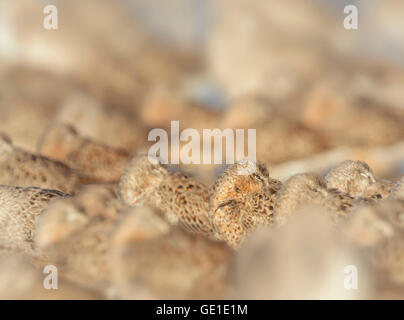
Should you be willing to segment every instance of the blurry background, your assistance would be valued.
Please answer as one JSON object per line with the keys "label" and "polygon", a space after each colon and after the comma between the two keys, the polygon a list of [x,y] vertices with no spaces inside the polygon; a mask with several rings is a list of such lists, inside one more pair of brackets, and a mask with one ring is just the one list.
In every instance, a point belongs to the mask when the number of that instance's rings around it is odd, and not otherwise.
{"label": "blurry background", "polygon": [[[210,1],[186,0],[57,1],[1,0],[0,5],[1,107],[0,130],[6,132],[16,144],[28,149],[34,149],[38,138],[48,124],[53,121],[73,122],[80,133],[134,152],[147,144],[147,135],[150,128],[169,128],[170,120],[180,120],[180,128],[257,128],[257,157],[274,168],[274,175],[284,178],[286,172],[305,170],[308,166],[313,170],[321,171],[343,158],[360,158],[368,161],[378,173],[388,176],[401,169],[402,146],[384,149],[401,141],[403,136],[402,126],[404,85],[402,32],[404,28],[401,1],[295,1],[232,0]],[[115,133],[97,129],[94,112],[113,114],[118,118],[126,118],[127,125],[109,125]],[[343,7],[348,4],[357,4],[359,12],[359,30],[345,30]],[[59,30],[43,29],[44,8],[48,3],[58,7]],[[205,170],[206,182],[210,182],[216,169],[204,167],[192,171]],[[91,126],[85,121],[92,109]],[[320,162],[311,158],[314,154],[321,154]],[[299,163],[289,161],[303,158],[307,160]]]}

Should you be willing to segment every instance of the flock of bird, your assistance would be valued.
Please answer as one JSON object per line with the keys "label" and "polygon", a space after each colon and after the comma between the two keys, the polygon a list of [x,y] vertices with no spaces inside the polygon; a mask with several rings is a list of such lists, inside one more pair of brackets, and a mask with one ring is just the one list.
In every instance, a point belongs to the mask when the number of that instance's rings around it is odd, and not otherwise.
{"label": "flock of bird", "polygon": [[354,246],[371,251],[372,264],[390,275],[393,283],[404,282],[403,246],[404,178],[394,183],[377,177],[365,162],[346,160],[330,170],[324,177],[313,173],[296,174],[282,182],[271,177],[267,166],[259,161],[243,160],[224,168],[210,188],[179,170],[164,164],[160,160],[141,153],[132,157],[123,151],[81,136],[72,127],[60,125],[50,128],[42,138],[39,147],[41,155],[25,151],[13,145],[12,140],[3,134],[0,144],[0,247],[2,255],[24,255],[35,266],[56,265],[64,278],[78,285],[106,296],[117,298],[226,298],[234,289],[231,276],[234,265],[234,258],[253,234],[264,228],[269,234],[286,227],[302,209],[312,206],[336,229],[343,231]]}
{"label": "flock of bird", "polygon": [[[312,1],[240,0],[221,0],[210,9],[215,17],[203,37],[198,30],[196,47],[168,45],[135,16],[144,14],[124,1],[91,0],[61,2],[57,5],[65,23],[56,31],[45,31],[41,22],[43,5],[35,0],[0,1],[0,19],[4,23],[0,64],[0,298],[117,298],[121,299],[310,298],[404,298],[404,178],[400,178],[404,154],[403,69],[397,63],[363,57],[363,35],[359,30],[350,41],[342,24]],[[159,128],[169,131],[172,120],[180,121],[180,129],[256,129],[256,162],[242,161],[220,168],[214,165],[168,165],[145,155],[150,146],[148,135],[152,129]],[[392,19],[402,6],[396,0],[384,0],[370,21],[374,26],[379,15],[388,20],[386,34],[393,37],[401,18]],[[44,266],[56,265],[59,277],[58,290],[44,290]],[[345,266],[357,266],[359,281],[358,290],[344,290]],[[183,35],[192,30],[186,23],[173,33]],[[151,1],[154,13],[165,1]],[[190,17],[176,20],[167,30]],[[370,31],[369,43],[376,38]]]}

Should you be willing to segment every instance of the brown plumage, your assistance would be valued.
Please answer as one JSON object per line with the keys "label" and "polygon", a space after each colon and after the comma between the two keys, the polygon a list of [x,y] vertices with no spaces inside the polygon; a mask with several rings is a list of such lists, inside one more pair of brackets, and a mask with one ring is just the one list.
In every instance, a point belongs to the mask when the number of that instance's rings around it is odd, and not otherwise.
{"label": "brown plumage", "polygon": [[50,158],[58,160],[66,164],[72,168],[89,176],[95,177],[101,181],[110,182],[118,182],[130,158],[129,152],[123,149],[111,147],[93,140],[93,139],[81,136],[72,126],[59,123],[46,130],[42,137],[38,149],[39,153]]}
{"label": "brown plumage", "polygon": [[387,197],[393,187],[393,183],[376,177],[371,168],[364,162],[347,160],[343,162],[329,172],[325,177],[328,188],[334,188],[347,193],[356,198],[364,198],[383,199]]}
{"label": "brown plumage", "polygon": [[353,208],[353,198],[349,195],[334,189],[328,189],[325,180],[316,174],[304,173],[306,174],[297,174],[289,178],[283,185],[277,196],[275,207],[274,216],[276,221],[279,225],[283,225],[295,211],[308,205],[321,205],[326,209],[332,219],[336,222],[347,214]]}
{"label": "brown plumage", "polygon": [[33,252],[34,248],[33,241],[36,221],[43,211],[53,200],[70,197],[67,194],[54,190],[41,189],[33,187],[23,188],[0,185],[0,248],[4,250],[15,249],[29,252]]}
{"label": "brown plumage", "polygon": [[274,216],[278,224],[284,224],[295,211],[301,207],[312,204],[321,204],[328,195],[327,187],[325,181],[318,175],[306,173],[307,174],[297,174],[286,180],[279,192],[276,199]]}
{"label": "brown plumage", "polygon": [[54,189],[73,194],[81,184],[86,184],[96,182],[96,179],[89,178],[75,171],[66,165],[58,161],[53,160],[43,156],[27,152],[13,145],[10,140],[0,137],[0,183],[8,185],[26,187],[33,186],[50,189]]}
{"label": "brown plumage", "polygon": [[189,231],[207,236],[212,238],[216,237],[208,217],[209,203],[209,189],[201,183],[197,182],[180,172],[170,172],[158,159],[154,159],[153,164],[147,155],[141,155],[134,158],[127,168],[120,182],[119,191],[123,201],[130,205],[134,205],[147,204],[162,211],[169,222],[174,225],[179,224],[183,226]]}
{"label": "brown plumage", "polygon": [[224,240],[231,246],[235,248],[239,247],[249,232],[260,225],[272,225],[274,204],[276,192],[280,189],[281,183],[278,181],[269,177],[268,171],[265,165],[261,163],[255,163],[251,161],[241,161],[227,168],[217,179],[211,191],[210,208],[209,216],[211,221],[220,237]]}

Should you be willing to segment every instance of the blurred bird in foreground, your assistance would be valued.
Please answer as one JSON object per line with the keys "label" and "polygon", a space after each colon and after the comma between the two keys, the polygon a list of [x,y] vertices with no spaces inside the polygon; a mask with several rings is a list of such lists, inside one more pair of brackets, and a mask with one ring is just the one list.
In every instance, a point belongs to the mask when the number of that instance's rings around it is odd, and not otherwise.
{"label": "blurred bird in foreground", "polygon": [[227,297],[229,286],[228,271],[230,266],[232,254],[231,250],[226,244],[213,241],[203,237],[186,232],[177,227],[172,226],[161,217],[158,212],[149,207],[142,206],[131,209],[117,228],[114,235],[114,250],[112,259],[114,283],[116,288],[125,299],[203,299],[210,298],[219,299]]}
{"label": "blurred bird in foreground", "polygon": [[[373,293],[372,271],[367,265],[366,259],[360,255],[358,251],[346,241],[339,231],[334,228],[325,216],[324,209],[319,206],[310,206],[298,211],[283,228],[271,229],[263,228],[255,231],[236,255],[236,262],[233,274],[235,285],[234,298],[239,299],[366,299],[371,297]],[[344,287],[348,275],[343,272],[347,266],[355,266],[359,275],[359,281],[358,290],[349,290]]]}

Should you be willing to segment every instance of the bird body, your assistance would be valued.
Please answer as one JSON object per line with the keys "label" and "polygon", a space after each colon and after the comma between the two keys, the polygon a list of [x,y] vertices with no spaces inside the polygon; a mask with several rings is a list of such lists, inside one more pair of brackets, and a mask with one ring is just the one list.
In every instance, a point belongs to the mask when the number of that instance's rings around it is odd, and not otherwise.
{"label": "bird body", "polygon": [[130,205],[136,205],[147,204],[162,211],[167,221],[174,225],[180,224],[188,230],[192,232],[215,238],[216,236],[208,217],[209,205],[209,188],[180,172],[170,172],[167,167],[156,159],[151,161],[147,155],[142,155],[135,158],[128,166],[120,182],[119,191],[124,202]]}
{"label": "bird body", "polygon": [[52,201],[70,197],[67,194],[54,190],[41,189],[34,187],[23,188],[0,185],[0,247],[4,249],[16,249],[30,252],[35,249],[33,244],[36,221],[41,214],[48,206]]}
{"label": "bird body", "polygon": [[389,181],[376,177],[369,165],[361,161],[356,161],[346,160],[341,163],[330,171],[325,177],[328,188],[333,188],[349,194],[354,197],[381,199],[388,197],[393,186],[393,184]]}
{"label": "bird body", "polygon": [[260,225],[271,225],[273,218],[272,216],[276,194],[281,186],[280,182],[269,177],[268,171],[265,165],[261,163],[253,163],[249,161],[241,161],[227,168],[217,179],[213,187],[211,192],[209,217],[215,229],[221,238],[234,248],[238,248],[244,240],[248,233]]}
{"label": "bird body", "polygon": [[170,225],[156,210],[146,206],[139,206],[128,212],[115,231],[112,258],[114,285],[125,299],[142,299],[146,298],[159,299],[198,299],[213,298],[218,299],[226,297],[229,285],[228,280],[228,275],[232,254],[231,250],[226,244],[208,239],[202,236],[186,232],[177,226]]}
{"label": "bird body", "polygon": [[37,223],[35,238],[35,243],[37,247],[44,255],[48,255],[47,264],[53,264],[58,267],[62,276],[78,284],[88,288],[98,290],[107,295],[110,288],[111,272],[109,254],[112,244],[112,234],[117,222],[128,207],[120,201],[115,190],[114,186],[97,185],[83,188],[75,197],[62,200],[52,204],[44,211]]}
{"label": "bird body", "polygon": [[404,177],[400,177],[402,178],[397,182],[395,184],[391,192],[389,197],[395,199],[400,199],[404,200]]}
{"label": "bird body", "polygon": [[364,205],[358,208],[349,218],[344,225],[343,229],[347,236],[354,244],[363,249],[368,256],[372,264],[379,273],[379,285],[384,286],[387,282],[395,283],[400,285],[404,285],[404,200],[391,198],[371,205]]}
{"label": "bird body", "polygon": [[11,141],[0,138],[0,183],[7,185],[25,187],[35,186],[42,188],[59,190],[67,193],[74,194],[78,186],[82,184],[86,184],[96,182],[96,180],[87,177],[73,170],[65,164],[40,155],[31,153],[18,148],[12,145]]}
{"label": "bird body", "polygon": [[292,214],[303,207],[313,205],[319,205],[325,208],[327,213],[332,220],[337,223],[350,212],[351,212],[354,205],[354,198],[348,194],[335,189],[328,189],[325,180],[318,175],[309,173],[297,174],[289,178],[283,185],[277,196],[274,215],[276,221],[278,225],[282,225],[286,223]]}
{"label": "bird body", "polygon": [[118,182],[130,158],[129,152],[123,149],[109,146],[99,142],[94,141],[93,139],[81,136],[72,126],[58,123],[47,130],[43,136],[39,148],[39,152],[47,157],[61,161],[77,171],[96,178],[104,182]]}

